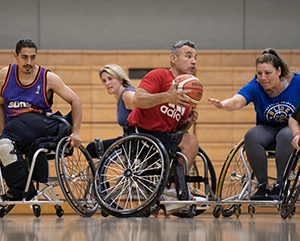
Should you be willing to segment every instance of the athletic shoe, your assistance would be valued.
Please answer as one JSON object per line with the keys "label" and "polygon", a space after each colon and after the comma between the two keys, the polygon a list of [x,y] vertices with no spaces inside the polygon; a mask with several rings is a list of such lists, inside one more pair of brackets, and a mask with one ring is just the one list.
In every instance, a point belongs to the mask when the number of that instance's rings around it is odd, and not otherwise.
{"label": "athletic shoe", "polygon": [[[187,205],[185,204],[175,203],[173,204],[164,204],[166,213],[167,214],[175,213],[181,210],[187,210]],[[176,189],[174,188],[170,189],[168,189],[163,192],[162,196],[164,201],[178,201]]]}
{"label": "athletic shoe", "polygon": [[258,185],[258,187],[257,191],[254,195],[250,197],[250,200],[275,200],[271,197],[270,196],[270,190],[266,188],[267,183],[262,183]]}
{"label": "athletic shoe", "polygon": [[273,189],[270,191],[270,195],[269,195],[272,199],[277,200],[279,199],[280,187],[280,185],[278,184],[274,184]]}
{"label": "athletic shoe", "polygon": [[199,202],[203,201],[207,201],[208,200],[204,197],[200,196],[192,196],[192,200],[195,201],[201,201]]}

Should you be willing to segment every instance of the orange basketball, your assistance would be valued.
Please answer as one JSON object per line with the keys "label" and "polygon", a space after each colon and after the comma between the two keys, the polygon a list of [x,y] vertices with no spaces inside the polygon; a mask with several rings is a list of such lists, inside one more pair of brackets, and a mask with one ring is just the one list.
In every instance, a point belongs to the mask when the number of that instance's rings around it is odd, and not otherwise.
{"label": "orange basketball", "polygon": [[192,107],[199,103],[202,97],[203,93],[203,87],[199,79],[192,75],[188,74],[184,74],[179,76],[174,79],[173,83],[175,83],[175,81],[179,81],[179,83],[177,87],[177,90],[191,90],[191,92],[183,95],[184,96],[190,99]]}

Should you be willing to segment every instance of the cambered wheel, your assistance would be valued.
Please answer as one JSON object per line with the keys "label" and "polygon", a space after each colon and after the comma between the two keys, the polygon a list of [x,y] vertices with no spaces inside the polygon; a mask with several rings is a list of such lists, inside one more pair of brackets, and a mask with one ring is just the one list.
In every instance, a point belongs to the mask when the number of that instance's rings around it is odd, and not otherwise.
{"label": "cambered wheel", "polygon": [[96,200],[93,185],[94,176],[95,170],[95,166],[93,161],[88,151],[81,145],[78,148],[74,147],[70,148],[69,142],[66,141],[67,137],[64,137],[59,143],[56,150],[56,155],[55,159],[56,163],[56,170],[58,178],[59,183],[63,193],[66,199],[75,212],[84,217],[90,217],[94,215],[98,209],[98,204]]}
{"label": "cambered wheel", "polygon": [[121,217],[143,216],[156,202],[162,193],[167,183],[169,171],[169,157],[167,152],[161,142],[152,136],[144,134],[134,134],[122,138],[118,140],[107,149],[98,165],[95,176],[95,184],[96,196],[99,203],[104,211],[114,216]]}
{"label": "cambered wheel", "polygon": [[[228,156],[222,168],[219,178],[217,192],[216,197],[220,200],[242,200],[248,198],[249,193],[246,191],[240,198],[239,194],[241,194],[244,187],[251,178],[252,180],[252,172],[249,164],[247,160],[246,154],[244,148],[244,140],[241,140],[231,151]],[[236,205],[229,204],[223,205],[222,212],[223,217],[229,217],[235,213],[235,209]],[[254,192],[254,187],[251,185],[251,191]],[[243,162],[243,158],[246,162],[246,167]]]}
{"label": "cambered wheel", "polygon": [[278,211],[279,211],[282,218],[285,219],[289,217],[294,215],[295,211],[295,204],[298,199],[300,191],[300,163],[299,158],[300,154],[299,151],[295,150],[294,151],[290,158],[286,167],[283,180],[284,180],[281,188],[278,203]]}

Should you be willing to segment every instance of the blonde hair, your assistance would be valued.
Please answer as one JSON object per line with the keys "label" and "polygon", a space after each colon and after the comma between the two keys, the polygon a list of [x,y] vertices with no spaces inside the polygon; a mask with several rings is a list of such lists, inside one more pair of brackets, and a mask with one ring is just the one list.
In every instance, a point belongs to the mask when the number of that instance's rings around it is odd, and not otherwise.
{"label": "blonde hair", "polygon": [[103,72],[106,72],[111,75],[116,79],[120,81],[120,82],[124,87],[128,87],[132,86],[132,82],[131,81],[127,75],[124,71],[119,65],[113,64],[108,64],[110,65],[105,65],[103,68],[98,71],[101,80],[103,83],[101,76]]}

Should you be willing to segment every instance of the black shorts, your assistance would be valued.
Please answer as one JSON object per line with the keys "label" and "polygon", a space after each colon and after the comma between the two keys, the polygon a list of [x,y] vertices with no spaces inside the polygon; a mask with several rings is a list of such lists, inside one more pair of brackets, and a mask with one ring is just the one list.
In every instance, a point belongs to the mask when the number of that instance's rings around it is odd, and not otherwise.
{"label": "black shorts", "polygon": [[[149,134],[155,137],[160,140],[166,149],[168,151],[172,149],[173,141],[174,140],[177,145],[177,151],[180,151],[179,147],[178,149],[178,145],[182,140],[183,134],[187,133],[187,131],[181,131],[173,133],[171,132],[152,131],[146,130],[142,128],[136,127],[130,127],[129,130],[129,134],[138,133],[142,133]],[[176,138],[175,140],[173,139]]]}

